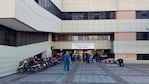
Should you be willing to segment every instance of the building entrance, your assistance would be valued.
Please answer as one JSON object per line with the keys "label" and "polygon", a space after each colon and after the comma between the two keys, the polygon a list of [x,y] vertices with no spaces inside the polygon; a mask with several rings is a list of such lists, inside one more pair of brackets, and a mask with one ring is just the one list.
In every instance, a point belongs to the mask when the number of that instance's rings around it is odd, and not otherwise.
{"label": "building entrance", "polygon": [[108,63],[110,61],[108,60],[114,59],[114,54],[111,53],[111,50],[97,49],[98,50],[92,49],[87,49],[89,50],[81,49],[68,49],[62,50],[58,49],[60,50],[55,50],[52,52],[60,52],[58,53],[62,52],[69,51],[71,58],[72,62],[78,61],[81,62],[86,62],[87,60],[87,55],[89,55],[89,61],[92,62],[96,60],[94,55],[97,54],[98,54],[99,58],[99,61],[104,63]]}

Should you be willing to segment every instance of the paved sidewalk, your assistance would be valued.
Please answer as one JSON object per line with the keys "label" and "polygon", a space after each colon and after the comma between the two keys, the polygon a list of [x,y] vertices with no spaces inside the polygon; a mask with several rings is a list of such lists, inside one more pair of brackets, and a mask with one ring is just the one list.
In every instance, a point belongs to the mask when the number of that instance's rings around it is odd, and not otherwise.
{"label": "paved sidewalk", "polygon": [[30,74],[29,73],[17,74],[13,75],[3,78],[0,79],[0,84],[149,84],[149,69],[148,65],[142,64],[138,65],[133,64],[125,65],[125,67],[119,67],[118,65],[114,64],[93,63],[83,63],[77,62],[79,63],[75,63],[71,64],[70,72],[69,72],[65,74],[63,72],[63,64],[60,64],[50,68],[41,72]]}

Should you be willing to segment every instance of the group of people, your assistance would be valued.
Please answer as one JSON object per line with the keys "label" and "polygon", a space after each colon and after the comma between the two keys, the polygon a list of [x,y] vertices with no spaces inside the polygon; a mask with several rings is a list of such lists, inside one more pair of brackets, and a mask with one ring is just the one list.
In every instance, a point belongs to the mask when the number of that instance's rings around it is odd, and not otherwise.
{"label": "group of people", "polygon": [[84,53],[83,56],[83,61],[89,63],[90,63],[90,59],[92,59],[92,61],[94,61],[99,62],[100,60],[100,56],[97,52],[92,56],[88,53]]}
{"label": "group of people", "polygon": [[[67,51],[66,51],[63,56],[64,64],[64,73],[69,72],[70,68],[70,63],[77,60],[80,60],[80,57],[75,55],[71,53],[71,54]],[[89,53],[84,53],[83,56],[83,61],[89,63],[90,63],[90,59],[91,57]],[[98,62],[100,61],[100,56],[97,52],[93,55],[92,60],[96,60],[94,61]]]}
{"label": "group of people", "polygon": [[[70,55],[68,51],[66,51],[63,56],[64,64],[64,73],[69,72],[70,68],[70,64],[72,60],[73,62],[75,60],[75,56],[71,55]],[[90,57],[91,57],[89,53],[84,53],[83,56],[83,61],[87,61],[85,62],[90,63]],[[100,56],[97,52],[93,55],[92,60],[94,60],[96,62],[100,62]],[[120,67],[123,67],[124,66],[123,61],[123,59],[119,59],[117,60]],[[79,59],[78,57],[77,59]]]}

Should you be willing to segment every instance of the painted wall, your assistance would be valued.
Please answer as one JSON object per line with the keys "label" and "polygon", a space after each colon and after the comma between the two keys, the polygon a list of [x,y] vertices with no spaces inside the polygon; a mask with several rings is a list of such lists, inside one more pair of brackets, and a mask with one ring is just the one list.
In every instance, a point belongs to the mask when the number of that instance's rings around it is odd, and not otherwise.
{"label": "painted wall", "polygon": [[137,55],[135,54],[115,54],[115,59],[116,61],[119,57],[120,58],[124,59],[124,64],[149,64],[149,61],[147,60],[137,60]]}
{"label": "painted wall", "polygon": [[119,54],[145,54],[149,52],[149,41],[145,41],[141,40],[143,41],[114,41],[114,53]]}
{"label": "painted wall", "polygon": [[136,11],[116,11],[116,19],[135,19],[136,17]]}
{"label": "painted wall", "polygon": [[0,45],[0,54],[1,52],[0,57],[0,77],[8,75],[15,73],[16,73],[16,71],[19,65],[19,62],[26,58],[31,57],[44,51],[45,51],[51,46],[49,42],[47,41],[48,42],[34,43],[36,44],[27,45],[19,47],[13,47]]}
{"label": "painted wall", "polygon": [[112,42],[110,41],[74,41],[76,42],[69,41],[65,42],[67,41],[62,41],[58,42],[54,42],[53,41],[52,46],[54,46],[55,49],[72,49],[72,43],[94,43],[94,49],[112,49]]}
{"label": "painted wall", "polygon": [[137,60],[137,58],[136,54],[115,54],[115,58],[116,60],[120,58],[124,59],[125,60]]}
{"label": "painted wall", "polygon": [[131,19],[133,20],[127,19],[128,20],[124,19],[126,20],[122,19],[120,20],[116,19],[118,20],[77,20],[69,21],[71,20],[62,21],[62,32],[82,32],[80,33],[85,32],[141,32],[139,31],[144,32],[149,32],[149,30],[146,28],[149,28],[149,20],[147,19],[139,19],[135,20]]}
{"label": "painted wall", "polygon": [[0,0],[0,12],[1,10],[0,14],[0,18],[11,18],[15,16],[15,11],[14,13],[15,9],[15,0]]}
{"label": "painted wall", "polygon": [[0,18],[13,18],[17,19],[21,23],[26,24],[26,25],[39,31],[54,32],[60,32],[61,24],[61,20],[54,15],[47,11],[41,7],[33,0],[0,0],[0,9],[1,13],[0,14]]}
{"label": "painted wall", "polygon": [[24,23],[40,31],[55,32],[60,32],[61,20],[55,16],[39,6],[34,0],[16,0],[16,5],[15,18]]}
{"label": "painted wall", "polygon": [[121,10],[147,10],[149,7],[149,0],[84,0],[86,1],[82,0],[63,0],[62,6],[62,10],[66,12],[67,11],[71,12],[76,11],[106,11]]}
{"label": "painted wall", "polygon": [[132,32],[118,32],[114,33],[114,40],[117,41],[135,41],[136,39],[136,33]]}

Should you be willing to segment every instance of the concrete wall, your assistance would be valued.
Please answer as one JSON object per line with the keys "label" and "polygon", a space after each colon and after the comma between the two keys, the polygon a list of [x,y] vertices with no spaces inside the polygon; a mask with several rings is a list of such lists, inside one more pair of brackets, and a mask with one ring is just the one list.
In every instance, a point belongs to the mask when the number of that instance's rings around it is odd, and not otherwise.
{"label": "concrete wall", "polygon": [[137,55],[135,54],[115,54],[115,59],[118,60],[116,59],[120,58],[124,59],[124,64],[149,64],[149,61],[147,60],[137,60]]}
{"label": "concrete wall", "polygon": [[47,50],[51,46],[49,42],[48,41],[46,42],[36,43],[34,44],[26,45],[18,47],[13,47],[0,45],[0,77],[8,75],[15,73],[16,73],[16,71],[19,65],[19,62],[26,58],[31,57],[42,52]]}
{"label": "concrete wall", "polygon": [[61,20],[49,12],[42,8],[33,0],[16,0],[16,7],[15,14],[15,18],[24,23],[39,31],[54,32],[60,32]]}
{"label": "concrete wall", "polygon": [[144,54],[149,53],[149,41],[145,41],[141,40],[143,41],[114,41],[114,53],[121,54]]}
{"label": "concrete wall", "polygon": [[[61,20],[54,15],[47,11],[41,7],[33,0],[0,0],[0,18],[15,18],[18,22],[19,20],[21,24],[22,23],[34,29],[39,31],[54,32],[60,32],[61,24]],[[57,3],[59,2],[54,2]]]}
{"label": "concrete wall", "polygon": [[71,12],[76,11],[106,11],[121,10],[147,10],[149,7],[149,0],[84,0],[86,1],[82,0],[63,0],[62,7],[63,7],[62,10],[66,12],[67,11]]}
{"label": "concrete wall", "polygon": [[149,28],[149,20],[147,19],[140,19],[142,20],[138,19],[137,20],[133,19],[135,20],[127,19],[128,20],[124,19],[126,20],[122,19],[119,19],[115,20],[73,20],[69,21],[71,20],[62,21],[62,32],[141,32],[139,31],[144,32],[149,32],[149,30],[146,28]]}
{"label": "concrete wall", "polygon": [[114,37],[115,41],[135,41],[136,39],[136,33],[132,32],[116,32],[115,34],[114,32]]}
{"label": "concrete wall", "polygon": [[65,42],[67,41],[61,41],[57,42],[53,42],[52,45],[52,47],[53,45],[55,49],[72,49],[72,43],[94,43],[94,49],[112,49],[112,42],[110,41],[74,41],[76,42],[69,41]]}
{"label": "concrete wall", "polygon": [[135,19],[136,17],[136,11],[116,11],[116,19]]}
{"label": "concrete wall", "polygon": [[11,18],[15,16],[15,0],[0,0],[0,18]]}
{"label": "concrete wall", "polygon": [[115,54],[115,58],[116,60],[120,58],[124,59],[125,60],[137,60],[137,58],[136,54]]}
{"label": "concrete wall", "polygon": [[113,44],[115,45],[112,47],[114,47],[115,59],[121,58],[125,60],[136,60],[137,59],[136,56],[137,58],[136,54],[138,54],[134,52],[137,50],[134,50],[137,45],[130,45],[133,43],[129,44],[131,43],[127,44],[129,43],[125,44],[119,44],[121,45],[116,44],[123,41],[124,42],[128,41],[135,42],[136,42],[136,33],[130,32],[116,32],[115,31],[114,36],[115,41],[114,42],[116,41],[117,42]]}

